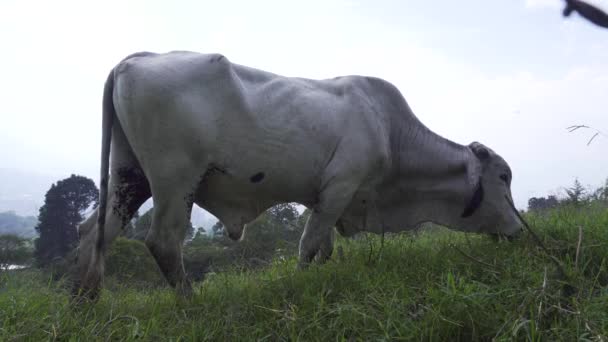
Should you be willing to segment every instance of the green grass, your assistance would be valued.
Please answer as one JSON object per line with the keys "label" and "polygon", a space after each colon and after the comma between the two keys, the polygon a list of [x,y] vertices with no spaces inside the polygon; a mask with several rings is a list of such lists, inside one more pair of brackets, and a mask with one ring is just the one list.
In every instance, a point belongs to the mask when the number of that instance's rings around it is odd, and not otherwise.
{"label": "green grass", "polygon": [[[404,234],[384,238],[368,236],[360,240],[337,240],[338,249],[329,263],[295,272],[295,259],[276,261],[271,266],[255,272],[232,271],[211,275],[205,282],[196,284],[196,293],[190,302],[177,300],[169,288],[131,288],[114,283],[105,290],[98,304],[70,307],[68,292],[63,286],[34,271],[16,272],[0,276],[0,340],[69,340],[157,340],[178,341],[221,340],[303,340],[307,341],[396,340],[525,340],[542,341],[607,340],[608,329],[608,210],[594,207],[583,210],[562,209],[543,215],[528,216],[530,223],[548,249],[562,264],[567,274],[565,278],[560,276],[555,266],[527,233],[516,242],[494,241],[487,237],[441,230],[411,235]],[[580,226],[583,232],[577,262],[575,262]]]}

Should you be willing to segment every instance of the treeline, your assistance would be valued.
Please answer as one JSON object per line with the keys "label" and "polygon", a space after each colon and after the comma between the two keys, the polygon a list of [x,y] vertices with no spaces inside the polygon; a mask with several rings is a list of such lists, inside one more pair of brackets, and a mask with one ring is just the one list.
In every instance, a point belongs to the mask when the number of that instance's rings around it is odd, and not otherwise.
{"label": "treeline", "polygon": [[[249,268],[267,264],[275,257],[287,257],[295,255],[308,211],[300,215],[294,204],[281,204],[270,209],[249,225],[243,239],[237,243],[228,238],[220,221],[211,227],[194,227],[188,222],[186,238],[184,244],[184,259],[187,271],[193,279],[201,279],[205,273],[228,267],[244,267]],[[52,185],[46,194],[44,204],[40,209],[35,230],[38,236],[33,239],[27,239],[10,234],[0,235],[0,266],[5,268],[12,264],[32,264],[41,268],[52,267],[56,272],[65,273],[71,263],[68,259],[72,257],[78,244],[77,226],[97,207],[99,192],[92,180],[82,176],[73,175]],[[157,270],[149,253],[143,243],[151,226],[154,207],[141,215],[136,214],[123,231],[121,237],[114,243],[108,256],[108,273],[121,274],[122,277],[131,277],[138,263],[150,263],[144,273],[152,269],[155,274]],[[147,279],[151,277],[144,276],[139,278]]]}
{"label": "treeline", "polygon": [[575,179],[573,185],[564,189],[565,196],[550,195],[545,197],[533,197],[528,200],[528,211],[541,211],[567,205],[574,206],[581,206],[591,204],[595,204],[606,205],[608,208],[608,178],[604,185],[594,189],[586,188],[580,183],[578,179]]}

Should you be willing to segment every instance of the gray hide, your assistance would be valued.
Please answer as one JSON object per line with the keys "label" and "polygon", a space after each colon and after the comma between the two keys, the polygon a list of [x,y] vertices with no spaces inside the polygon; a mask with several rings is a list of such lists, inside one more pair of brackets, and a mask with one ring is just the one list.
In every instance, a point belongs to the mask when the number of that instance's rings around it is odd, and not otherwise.
{"label": "gray hide", "polygon": [[[242,236],[245,225],[271,206],[285,202],[297,202],[313,209],[300,242],[300,266],[308,264],[316,254],[322,261],[330,256],[332,249],[332,227],[336,226],[342,234],[351,235],[359,231],[394,232],[415,228],[419,223],[432,221],[458,230],[512,235],[519,230],[520,223],[509,207],[511,172],[506,162],[492,150],[478,143],[465,146],[451,142],[432,132],[417,119],[398,90],[388,82],[373,77],[351,76],[320,80],[286,77],[232,63],[222,55],[187,52],[173,52],[165,54],[140,53],[129,56],[115,67],[109,75],[104,94],[104,151],[102,155],[102,197],[99,221],[97,211],[80,228],[80,280],[75,288],[96,293],[103,274],[103,252],[144,201],[153,196],[155,208],[153,222],[146,243],[170,284],[185,294],[191,290],[182,266],[181,247],[193,202],[223,221],[230,238],[238,239]],[[109,157],[109,187],[103,189],[107,181]]]}

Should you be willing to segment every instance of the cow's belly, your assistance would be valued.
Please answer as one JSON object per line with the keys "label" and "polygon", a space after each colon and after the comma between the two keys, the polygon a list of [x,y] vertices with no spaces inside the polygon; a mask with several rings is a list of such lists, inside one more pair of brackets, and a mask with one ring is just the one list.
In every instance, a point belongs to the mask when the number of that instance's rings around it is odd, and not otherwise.
{"label": "cow's belly", "polygon": [[243,225],[249,223],[270,207],[279,203],[296,202],[308,206],[312,205],[316,200],[317,187],[313,185],[313,180],[305,178],[300,178],[296,176],[282,175],[276,178],[272,171],[251,173],[251,175],[243,170],[219,169],[212,168],[207,175],[203,177],[195,195],[195,202],[204,209],[208,211],[219,219],[225,224]]}

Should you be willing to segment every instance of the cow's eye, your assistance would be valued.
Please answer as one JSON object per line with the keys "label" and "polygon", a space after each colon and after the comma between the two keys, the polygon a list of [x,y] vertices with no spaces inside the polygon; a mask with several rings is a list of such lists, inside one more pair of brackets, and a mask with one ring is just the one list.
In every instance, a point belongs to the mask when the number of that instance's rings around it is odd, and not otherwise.
{"label": "cow's eye", "polygon": [[502,174],[499,176],[501,180],[502,180],[507,184],[509,183],[509,179],[507,175],[506,174]]}

